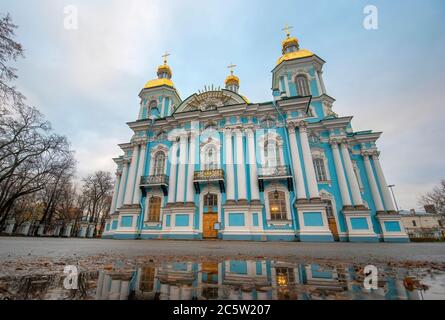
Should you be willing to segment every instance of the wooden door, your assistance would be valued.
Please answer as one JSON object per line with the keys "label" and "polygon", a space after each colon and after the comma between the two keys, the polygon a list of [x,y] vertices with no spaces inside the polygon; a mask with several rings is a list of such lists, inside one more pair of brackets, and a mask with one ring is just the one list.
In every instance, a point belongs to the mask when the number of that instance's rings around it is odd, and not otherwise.
{"label": "wooden door", "polygon": [[333,237],[335,241],[339,241],[339,237],[338,230],[335,218],[334,216],[329,216],[331,217],[328,217],[329,228],[333,235]]}
{"label": "wooden door", "polygon": [[218,230],[214,230],[214,225],[218,220],[218,214],[216,213],[204,213],[203,230],[203,238],[217,238]]}

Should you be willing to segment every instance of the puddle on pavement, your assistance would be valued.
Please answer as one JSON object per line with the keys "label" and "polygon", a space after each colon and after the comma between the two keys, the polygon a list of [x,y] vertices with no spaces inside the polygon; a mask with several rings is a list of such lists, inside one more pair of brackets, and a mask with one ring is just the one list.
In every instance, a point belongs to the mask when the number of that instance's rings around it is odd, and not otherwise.
{"label": "puddle on pavement", "polygon": [[124,269],[123,264],[116,263],[112,268],[91,272],[83,272],[80,268],[77,280],[77,289],[66,289],[70,284],[65,275],[35,275],[20,277],[4,277],[0,279],[0,299],[47,299],[124,300],[128,299],[143,300],[189,300],[193,299],[252,300],[288,299],[293,300],[328,299],[348,300],[353,299],[404,300],[445,299],[445,272],[425,269],[409,269],[386,267],[378,267],[378,283],[376,289],[365,289],[364,282],[365,278],[363,266],[353,265],[337,265],[301,264],[272,260],[224,260],[226,261],[149,263],[131,270]]}

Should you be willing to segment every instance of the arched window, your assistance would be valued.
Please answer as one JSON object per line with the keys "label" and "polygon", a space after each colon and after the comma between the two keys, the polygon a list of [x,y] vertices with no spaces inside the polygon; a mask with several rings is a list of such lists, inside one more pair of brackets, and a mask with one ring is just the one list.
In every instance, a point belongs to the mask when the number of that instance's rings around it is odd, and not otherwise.
{"label": "arched window", "polygon": [[274,128],[276,123],[275,122],[272,118],[267,118],[261,121],[261,127],[266,129],[273,128]]}
{"label": "arched window", "polygon": [[166,172],[164,171],[165,165],[165,156],[164,152],[160,151],[156,153],[155,158],[153,175],[158,176],[158,175],[162,175]]}
{"label": "arched window", "polygon": [[287,214],[286,197],[284,192],[282,191],[275,190],[268,193],[269,205],[269,209],[271,220],[287,220]]}
{"label": "arched window", "polygon": [[210,170],[217,169],[218,167],[218,162],[217,155],[218,157],[217,151],[215,146],[210,146],[205,152],[205,168],[206,170]]}
{"label": "arched window", "polygon": [[320,158],[315,158],[313,161],[314,166],[316,174],[317,180],[317,181],[322,182],[326,181],[328,180],[326,172],[325,164],[324,163],[324,159]]}
{"label": "arched window", "polygon": [[274,140],[267,140],[264,145],[265,164],[264,167],[266,167],[270,168],[275,167],[279,165],[279,152],[277,144],[278,143]]}
{"label": "arched window", "polygon": [[149,203],[148,220],[150,222],[159,222],[160,218],[161,204],[161,197],[157,196],[153,196],[149,199]]}
{"label": "arched window", "polygon": [[310,94],[309,86],[307,77],[303,75],[298,75],[296,78],[296,80],[297,92],[299,96],[309,96]]}

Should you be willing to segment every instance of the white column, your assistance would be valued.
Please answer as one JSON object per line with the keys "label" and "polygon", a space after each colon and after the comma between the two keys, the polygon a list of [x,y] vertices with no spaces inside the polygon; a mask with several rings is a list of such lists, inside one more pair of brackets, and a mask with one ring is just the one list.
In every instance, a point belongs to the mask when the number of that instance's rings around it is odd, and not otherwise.
{"label": "white column", "polygon": [[382,192],[384,204],[387,210],[390,211],[396,211],[396,209],[392,200],[390,192],[380,163],[378,153],[374,153],[372,157],[374,165],[375,170],[377,175],[378,182],[380,186],[380,189]]}
{"label": "white column", "polygon": [[320,84],[322,88],[322,92],[325,93],[326,93],[326,89],[324,83],[323,76],[323,72],[321,69],[318,73],[318,77],[320,81]]}
{"label": "white column", "polygon": [[285,73],[284,80],[286,95],[288,97],[290,97],[290,92],[288,80],[288,75],[286,74]]}
{"label": "white column", "polygon": [[316,198],[320,198],[318,188],[318,183],[316,179],[315,171],[311,152],[308,139],[307,130],[306,124],[305,123],[301,125],[300,124],[299,129],[300,134],[303,156],[304,162],[306,175],[308,186],[309,194],[311,199]]}
{"label": "white column", "polygon": [[293,169],[294,178],[296,182],[296,189],[297,199],[307,199],[306,192],[304,182],[303,173],[301,164],[299,151],[297,143],[295,131],[295,128],[292,124],[288,129],[290,140],[291,157]]}
{"label": "white column", "polygon": [[128,204],[130,205],[132,204],[132,200],[134,188],[134,183],[135,179],[137,162],[138,150],[139,146],[137,144],[133,149],[132,157],[130,165],[130,167],[128,175],[128,180],[127,187],[125,195],[124,204]]}
{"label": "white column", "polygon": [[335,167],[336,168],[337,178],[340,190],[343,206],[351,206],[351,201],[348,189],[345,175],[342,163],[338,146],[337,141],[335,141],[335,140],[331,142],[331,146],[333,154]]}
{"label": "white column", "polygon": [[110,211],[110,214],[113,214],[116,210],[117,201],[119,192],[119,187],[121,179],[122,173],[118,173],[120,172],[116,173],[116,178],[115,183],[112,200]]}
{"label": "white column", "polygon": [[315,75],[317,86],[318,92],[320,97],[323,93],[321,85],[318,71],[315,71]]}
{"label": "white column", "polygon": [[235,133],[236,135],[236,143],[237,161],[236,166],[237,164],[237,176],[238,196],[238,200],[246,200],[247,198],[246,178],[245,165],[244,155],[243,140],[243,133],[242,129],[236,129]]}
{"label": "white column", "polygon": [[355,174],[347,145],[344,141],[341,144],[341,149],[344,163],[348,180],[352,195],[353,204],[357,206],[359,206],[363,205],[363,201],[361,196],[360,189],[357,178]]}
{"label": "white column", "polygon": [[144,142],[140,147],[140,154],[138,166],[136,173],[136,181],[135,186],[136,184],[136,189],[133,196],[133,204],[139,204],[141,199],[141,191],[139,187],[141,176],[143,176],[144,170],[145,161],[146,153],[146,143]]}
{"label": "white column", "polygon": [[225,149],[226,157],[225,155],[226,167],[226,194],[227,200],[233,200],[235,199],[234,194],[234,187],[235,183],[234,178],[233,157],[232,144],[232,130],[230,129],[225,129]]}
{"label": "white column", "polygon": [[118,209],[121,207],[122,207],[124,200],[124,196],[125,188],[128,172],[128,160],[124,159],[123,172],[122,171],[121,181],[119,189],[118,201],[117,202],[116,209]]}
{"label": "white column", "polygon": [[177,193],[176,198],[176,202],[184,202],[184,197],[186,181],[185,179],[187,156],[187,135],[185,134],[181,134],[180,137],[180,147],[179,145],[180,153],[178,167]]}
{"label": "white column", "polygon": [[248,140],[248,146],[250,170],[250,184],[251,196],[251,200],[259,200],[260,198],[258,183],[257,164],[255,145],[255,135],[252,129],[248,129],[247,128],[246,133]]}
{"label": "white column", "polygon": [[171,148],[169,162],[170,160],[170,167],[169,184],[168,199],[168,203],[174,203],[175,201],[176,189],[176,183],[177,161],[177,153],[178,143],[175,139]]}
{"label": "white column", "polygon": [[192,132],[190,136],[189,153],[188,169],[187,184],[187,196],[186,201],[189,202],[194,202],[194,184],[193,182],[195,165],[196,161],[196,138],[194,133]]}
{"label": "white column", "polygon": [[366,170],[368,180],[371,190],[373,200],[375,204],[377,212],[378,211],[384,211],[383,203],[382,202],[377,185],[371,165],[368,153],[364,153],[363,155],[365,168]]}

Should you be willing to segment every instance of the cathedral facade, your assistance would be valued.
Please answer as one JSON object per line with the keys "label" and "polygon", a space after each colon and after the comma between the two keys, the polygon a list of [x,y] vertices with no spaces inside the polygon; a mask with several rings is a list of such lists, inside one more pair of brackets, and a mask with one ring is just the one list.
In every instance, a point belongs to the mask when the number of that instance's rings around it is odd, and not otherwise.
{"label": "cathedral facade", "polygon": [[405,242],[409,240],[394,206],[382,168],[376,143],[382,133],[370,130],[354,132],[351,125],[352,116],[340,116],[331,110],[335,99],[328,95],[323,80],[323,60],[311,51],[300,48],[297,38],[291,37],[287,29],[287,36],[282,43],[282,54],[272,72],[272,101],[257,103],[251,102],[239,92],[240,80],[233,72],[225,79],[225,89],[209,87],[182,100],[172,81],[172,71],[166,61],[157,70],[158,79],[148,81],[140,93],[140,108],[137,120],[127,124],[134,133],[130,142],[119,145],[124,154],[114,159],[117,166],[116,180],[110,213],[102,237],[118,239],[206,239],[272,241],[296,241]]}

